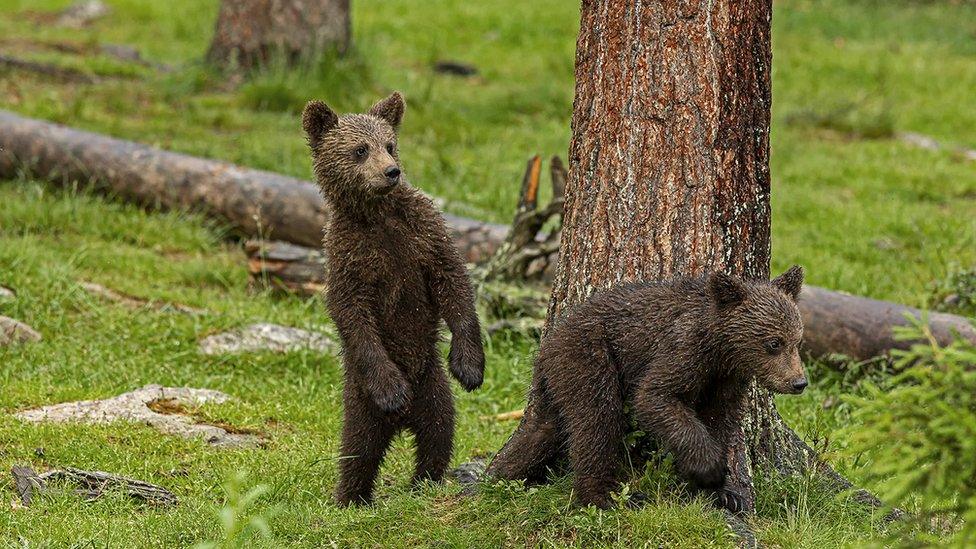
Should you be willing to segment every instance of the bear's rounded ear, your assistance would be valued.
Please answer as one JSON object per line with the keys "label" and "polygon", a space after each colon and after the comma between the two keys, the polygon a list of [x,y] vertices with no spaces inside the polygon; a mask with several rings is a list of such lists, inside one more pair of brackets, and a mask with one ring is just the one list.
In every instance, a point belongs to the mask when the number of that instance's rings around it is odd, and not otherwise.
{"label": "bear's rounded ear", "polygon": [[396,130],[399,128],[405,109],[405,104],[403,96],[396,90],[388,97],[378,102],[370,108],[367,114],[379,117],[387,122]]}
{"label": "bear's rounded ear", "polygon": [[801,291],[804,277],[804,272],[801,266],[795,265],[770,282],[776,287],[788,295],[796,302]]}
{"label": "bear's rounded ear", "polygon": [[322,101],[314,100],[308,102],[304,109],[302,117],[302,125],[307,137],[310,148],[314,150],[318,147],[321,142],[324,135],[338,123],[338,115]]}
{"label": "bear's rounded ear", "polygon": [[709,293],[718,305],[723,306],[729,306],[739,304],[745,299],[747,290],[745,286],[741,280],[737,278],[721,272],[714,272],[708,279],[707,285]]}

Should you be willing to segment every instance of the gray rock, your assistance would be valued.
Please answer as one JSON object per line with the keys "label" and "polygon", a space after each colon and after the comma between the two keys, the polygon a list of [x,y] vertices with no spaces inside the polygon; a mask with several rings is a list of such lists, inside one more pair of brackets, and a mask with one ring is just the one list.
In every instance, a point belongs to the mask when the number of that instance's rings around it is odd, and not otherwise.
{"label": "gray rock", "polygon": [[16,295],[14,291],[4,286],[0,286],[0,302],[9,301],[15,299]]}
{"label": "gray rock", "polygon": [[17,320],[4,316],[0,316],[0,346],[41,341],[42,335],[29,326]]}
{"label": "gray rock", "polygon": [[59,13],[55,23],[60,26],[79,28],[86,26],[92,22],[107,15],[111,12],[110,8],[103,2],[99,0],[79,0]]}
{"label": "gray rock", "polygon": [[164,433],[187,438],[201,438],[213,446],[226,447],[242,447],[259,445],[261,440],[257,435],[230,432],[222,427],[198,422],[192,417],[181,413],[184,406],[195,407],[207,403],[224,403],[232,398],[228,395],[218,391],[205,389],[164,387],[156,384],[152,384],[108,399],[70,402],[21,411],[14,416],[31,423],[50,422],[60,423],[69,422],[94,423],[98,424],[125,421],[141,423],[151,426]]}
{"label": "gray rock", "polygon": [[266,323],[257,323],[237,330],[211,335],[200,341],[199,348],[203,354],[209,355],[250,352],[272,352],[281,353],[305,349],[323,352],[331,351],[335,346],[331,338],[324,333],[308,331],[296,328]]}
{"label": "gray rock", "polygon": [[487,466],[486,458],[475,458],[471,461],[462,463],[456,468],[448,473],[461,484],[467,486],[475,484],[483,477]]}

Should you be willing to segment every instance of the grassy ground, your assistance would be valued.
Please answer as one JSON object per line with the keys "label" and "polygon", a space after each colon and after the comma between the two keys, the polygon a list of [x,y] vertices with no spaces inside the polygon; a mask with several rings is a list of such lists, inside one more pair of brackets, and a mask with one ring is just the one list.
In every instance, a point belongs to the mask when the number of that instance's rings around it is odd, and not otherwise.
{"label": "grassy ground", "polygon": [[[173,510],[146,509],[118,497],[87,504],[57,493],[27,508],[0,513],[0,544],[43,546],[182,546],[227,536],[218,512],[265,518],[270,533],[247,538],[249,543],[271,546],[416,546],[578,545],[727,546],[733,543],[720,514],[677,497],[667,467],[652,467],[632,485],[652,494],[652,505],[638,512],[570,509],[568,482],[528,490],[500,485],[475,498],[460,498],[455,484],[406,489],[412,456],[407,439],[398,442],[382,472],[378,504],[366,510],[339,510],[332,505],[341,376],[336,359],[308,353],[203,357],[194,346],[202,334],[261,320],[309,328],[328,321],[320,302],[249,293],[239,250],[221,241],[221,230],[192,215],[147,213],[77,192],[56,191],[31,181],[0,182],[0,284],[17,289],[17,301],[0,303],[0,314],[22,319],[45,334],[43,343],[0,351],[0,411],[112,395],[150,383],[216,388],[234,394],[235,402],[201,409],[203,417],[266,433],[270,443],[262,450],[215,451],[198,442],[156,436],[147,426],[29,426],[0,413],[0,470],[24,463],[115,471],[170,486],[183,502]],[[215,0],[171,3],[113,0],[113,14],[82,31],[66,31],[33,23],[68,1],[0,0],[0,52],[65,64],[103,76],[97,85],[66,84],[0,68],[0,100],[6,109],[169,148],[304,177],[310,172],[296,113],[307,98],[323,97],[342,110],[362,109],[392,88],[405,91],[409,104],[400,144],[411,181],[446,199],[448,210],[500,222],[509,218],[523,161],[532,153],[566,153],[577,8],[573,2],[353,1],[355,49],[348,58],[299,71],[270,70],[235,88],[198,64],[217,12]],[[951,2],[777,1],[774,22],[774,271],[794,262],[804,264],[814,284],[922,306],[950,273],[976,265],[976,170],[949,153],[915,150],[889,137],[898,131],[917,131],[976,149],[976,117],[967,94],[976,87],[976,7]],[[878,537],[876,520],[843,498],[830,497],[811,480],[763,479],[755,526],[761,541],[774,546],[858,545]],[[481,392],[458,395],[459,419],[455,463],[496,450],[515,426],[480,417],[522,406],[533,343],[497,337],[490,342],[488,376]],[[806,395],[779,400],[785,416],[838,467],[856,479],[863,464],[843,451],[848,405],[835,403],[842,384],[819,379]],[[77,286],[84,279],[137,295],[189,304],[211,311],[203,318],[127,309],[90,297]],[[173,65],[173,72],[161,73],[97,55],[70,55],[51,50],[51,42],[132,44],[151,60]],[[469,80],[433,74],[430,62],[444,58],[473,62],[482,72]],[[259,486],[265,490],[250,507],[236,495]],[[9,477],[0,481],[4,501],[15,499]]]}

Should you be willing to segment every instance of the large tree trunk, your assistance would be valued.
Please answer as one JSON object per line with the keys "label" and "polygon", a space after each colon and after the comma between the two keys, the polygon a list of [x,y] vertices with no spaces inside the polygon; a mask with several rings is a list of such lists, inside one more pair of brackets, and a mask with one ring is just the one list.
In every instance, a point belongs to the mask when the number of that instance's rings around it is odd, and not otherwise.
{"label": "large tree trunk", "polygon": [[[770,0],[700,0],[680,3],[619,0],[587,1],[583,2],[576,60],[576,85],[570,154],[570,176],[566,191],[562,241],[549,312],[549,323],[568,307],[580,302],[595,290],[625,281],[662,279],[676,273],[694,275],[717,269],[748,277],[768,279],[770,247],[770,178],[769,174],[770,72]],[[772,462],[789,471],[800,467],[793,452],[783,453],[782,440],[793,444],[795,437],[779,416],[768,392],[754,388],[743,435],[729,454],[733,485],[752,501],[750,464]]]}
{"label": "large tree trunk", "polygon": [[350,41],[349,0],[222,0],[214,35],[207,56],[210,62],[224,67],[249,69],[262,64],[275,55],[280,55],[290,62],[317,54],[326,48],[332,47],[341,52],[346,50]]}

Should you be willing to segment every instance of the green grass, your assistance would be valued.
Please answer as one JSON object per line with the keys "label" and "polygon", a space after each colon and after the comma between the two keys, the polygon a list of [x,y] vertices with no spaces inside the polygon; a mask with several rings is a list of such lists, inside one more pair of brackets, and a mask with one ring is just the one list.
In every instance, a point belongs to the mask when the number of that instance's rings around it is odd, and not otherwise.
{"label": "green grass", "polygon": [[[28,508],[0,512],[0,545],[28,542],[33,546],[183,546],[223,536],[218,513],[225,507],[267,520],[270,537],[254,533],[247,543],[268,546],[729,546],[734,543],[720,514],[680,498],[666,465],[637,476],[632,486],[652,495],[644,510],[599,512],[569,508],[569,481],[532,489],[499,485],[474,498],[461,498],[455,484],[407,490],[412,455],[408,440],[399,440],[382,471],[377,505],[357,511],[333,507],[341,372],[334,357],[306,353],[204,357],[194,348],[201,335],[264,320],[308,328],[328,322],[321,302],[249,292],[241,253],[215,225],[187,213],[152,214],[80,192],[58,191],[31,181],[0,182],[0,284],[17,289],[17,301],[0,303],[0,313],[26,321],[44,334],[44,342],[0,352],[0,470],[27,463],[37,467],[72,466],[118,472],[166,485],[182,499],[174,510],[146,509],[117,496],[89,504],[57,491]],[[404,91],[409,103],[400,141],[411,181],[443,199],[454,213],[498,221],[510,219],[523,163],[531,153],[564,154],[568,147],[577,10],[574,2],[353,1],[354,48],[350,55],[291,71],[275,66],[236,87],[200,64],[216,14],[217,0],[173,2],[109,1],[114,13],[87,29],[69,32],[33,23],[36,12],[64,7],[68,0],[0,0],[0,51],[55,62],[105,76],[97,85],[69,85],[0,69],[0,105],[16,112],[204,156],[308,178],[309,163],[296,112],[308,98],[324,98],[341,110],[361,110],[394,88]],[[884,136],[911,130],[976,149],[976,116],[969,95],[976,86],[975,6],[963,3],[777,0],[774,21],[773,204],[774,272],[801,262],[814,284],[923,307],[953,274],[976,266],[976,168],[949,154],[917,150]],[[203,416],[266,433],[267,449],[219,451],[194,441],[158,436],[144,426],[27,426],[9,416],[16,409],[70,400],[108,397],[149,383],[208,387],[232,393],[236,401],[202,408]],[[759,482],[758,535],[769,546],[834,546],[880,540],[877,521],[851,502],[829,495],[812,479],[768,479]],[[479,418],[522,406],[534,345],[524,340],[497,337],[490,342],[486,386],[475,394],[459,394],[455,463],[497,450],[515,426]],[[783,415],[842,471],[859,480],[861,465],[835,434],[847,424],[850,404],[832,404],[841,391],[858,390],[814,369],[815,386],[803,396],[779,399]],[[126,309],[87,295],[77,284],[84,279],[147,298],[182,302],[211,312],[199,317]],[[133,45],[148,59],[174,66],[163,74],[110,59],[55,53],[42,44],[65,40]],[[472,80],[434,74],[429,67],[437,58],[474,62],[482,73]],[[248,507],[224,490],[230,483],[232,495],[262,485],[266,490]],[[8,475],[0,480],[3,501],[15,499]]]}

